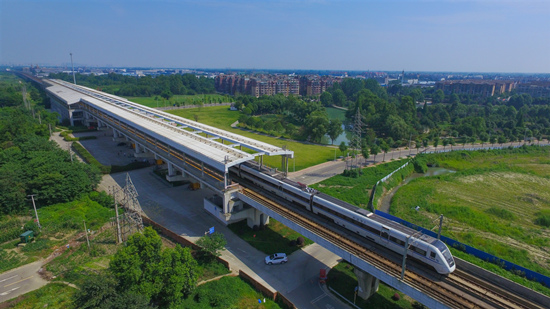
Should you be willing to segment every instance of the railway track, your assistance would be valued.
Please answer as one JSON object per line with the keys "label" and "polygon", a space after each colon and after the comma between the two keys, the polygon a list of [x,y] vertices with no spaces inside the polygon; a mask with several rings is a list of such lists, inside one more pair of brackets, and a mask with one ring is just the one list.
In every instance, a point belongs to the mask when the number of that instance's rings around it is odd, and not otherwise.
{"label": "railway track", "polygon": [[[408,270],[405,273],[403,281],[434,299],[451,308],[500,308],[504,309],[513,308],[543,308],[508,292],[457,269],[445,279],[438,282]],[[345,237],[307,218],[292,210],[277,203],[266,197],[247,188],[243,188],[241,192],[249,198],[261,204],[291,221],[307,229],[385,272],[395,277],[400,277],[401,269],[400,265],[370,250],[364,246]]]}

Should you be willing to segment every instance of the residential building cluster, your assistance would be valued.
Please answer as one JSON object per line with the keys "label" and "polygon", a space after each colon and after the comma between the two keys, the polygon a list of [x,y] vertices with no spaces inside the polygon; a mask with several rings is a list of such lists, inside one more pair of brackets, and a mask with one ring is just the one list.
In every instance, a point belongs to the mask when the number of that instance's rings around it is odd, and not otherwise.
{"label": "residential building cluster", "polygon": [[277,94],[301,96],[318,96],[334,84],[334,82],[338,82],[342,79],[336,77],[328,76],[309,75],[303,76],[274,74],[272,75],[257,75],[253,76],[236,74],[220,74],[215,77],[215,86],[217,91],[230,94],[246,94],[258,97],[265,95],[271,96]]}
{"label": "residential building cluster", "polygon": [[518,84],[515,91],[519,94],[528,94],[534,98],[539,97],[546,98],[550,98],[550,81],[533,81],[531,82]]}
{"label": "residential building cluster", "polygon": [[457,94],[478,95],[482,97],[487,97],[511,92],[516,86],[518,82],[511,80],[488,80],[469,79],[465,80],[450,80],[440,81],[436,83],[436,89],[441,89],[447,96],[454,93]]}

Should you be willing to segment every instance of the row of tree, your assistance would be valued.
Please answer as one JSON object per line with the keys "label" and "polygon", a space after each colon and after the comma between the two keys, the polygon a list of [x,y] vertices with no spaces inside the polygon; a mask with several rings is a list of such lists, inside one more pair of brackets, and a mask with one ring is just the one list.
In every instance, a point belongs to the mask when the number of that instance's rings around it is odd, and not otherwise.
{"label": "row of tree", "polygon": [[[210,78],[202,77],[197,78],[194,74],[183,74],[161,75],[154,77],[148,75],[141,77],[127,76],[113,73],[102,75],[88,75],[76,74],[77,83],[85,86],[98,89],[118,95],[125,96],[138,96],[147,97],[155,95],[160,95],[168,99],[173,95],[184,95],[207,94],[215,93],[214,80]],[[54,73],[49,76],[51,78],[73,82],[73,76],[66,73]]]}
{"label": "row of tree", "polygon": [[[32,102],[31,107],[24,107],[22,99],[18,101],[18,105],[0,108],[0,214],[24,213],[31,205],[27,196],[32,194],[36,195],[37,206],[46,205],[71,201],[83,194],[92,191],[98,184],[100,180],[100,173],[98,169],[92,166],[72,160],[68,152],[59,148],[53,141],[49,141],[50,128],[54,129],[57,119],[56,115],[48,112],[42,106],[36,105],[31,96],[35,91],[38,95],[35,99],[41,98],[39,90],[27,83],[27,101]],[[5,85],[0,88],[0,94],[11,91]],[[23,93],[19,92],[20,98]]]}

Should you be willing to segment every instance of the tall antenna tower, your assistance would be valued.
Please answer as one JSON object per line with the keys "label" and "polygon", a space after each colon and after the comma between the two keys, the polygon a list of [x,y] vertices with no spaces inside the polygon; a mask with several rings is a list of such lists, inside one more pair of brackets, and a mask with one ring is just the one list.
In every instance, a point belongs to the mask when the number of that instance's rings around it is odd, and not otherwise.
{"label": "tall antenna tower", "polygon": [[139,196],[128,173],[127,172],[126,180],[126,184],[124,187],[117,190],[113,189],[113,195],[116,205],[120,205],[124,210],[124,214],[118,216],[118,210],[116,219],[115,217],[117,228],[117,240],[126,241],[131,234],[142,231],[144,227],[142,217],[142,210],[139,202],[137,198]]}

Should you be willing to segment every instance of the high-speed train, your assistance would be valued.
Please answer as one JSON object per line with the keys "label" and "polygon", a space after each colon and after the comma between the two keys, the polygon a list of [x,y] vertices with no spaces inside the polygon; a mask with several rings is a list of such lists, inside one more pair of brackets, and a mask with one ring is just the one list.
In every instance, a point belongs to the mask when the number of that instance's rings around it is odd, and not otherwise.
{"label": "high-speed train", "polygon": [[355,206],[341,201],[303,185],[298,184],[286,179],[278,179],[260,171],[249,163],[244,163],[232,168],[232,172],[237,174],[239,178],[245,179],[266,190],[298,205],[317,215],[324,217],[343,227],[391,250],[399,253],[403,253],[407,238],[410,237],[409,244],[408,256],[432,267],[440,274],[448,274],[454,271],[456,267],[455,262],[448,248],[442,241],[427,235],[421,234],[414,230]]}

